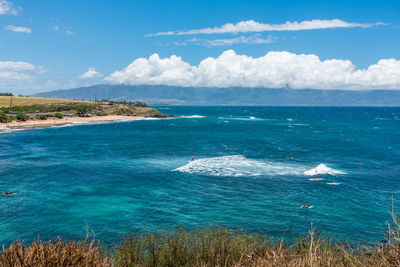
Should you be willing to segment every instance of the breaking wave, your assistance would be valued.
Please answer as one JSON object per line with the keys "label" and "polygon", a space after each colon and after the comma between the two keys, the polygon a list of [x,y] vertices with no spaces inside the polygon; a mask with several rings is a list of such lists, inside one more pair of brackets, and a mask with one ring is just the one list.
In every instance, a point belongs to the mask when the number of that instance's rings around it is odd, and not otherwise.
{"label": "breaking wave", "polygon": [[304,172],[304,175],[311,176],[319,174],[328,174],[333,175],[342,174],[346,174],[345,172],[331,168],[328,167],[324,164],[319,164],[318,166],[312,169],[308,170]]}
{"label": "breaking wave", "polygon": [[268,176],[291,175],[301,175],[304,170],[296,166],[283,163],[270,162],[246,158],[242,155],[232,155],[230,156],[224,156],[194,160],[185,165],[175,169],[173,171],[202,175],[213,176],[247,177],[258,176]]}
{"label": "breaking wave", "polygon": [[268,119],[251,116],[249,117],[239,117],[225,116],[221,116],[217,118],[221,120],[227,120],[244,121],[271,121],[275,119]]}
{"label": "breaking wave", "polygon": [[204,118],[207,116],[197,115],[192,115],[188,116],[180,116],[183,118]]}

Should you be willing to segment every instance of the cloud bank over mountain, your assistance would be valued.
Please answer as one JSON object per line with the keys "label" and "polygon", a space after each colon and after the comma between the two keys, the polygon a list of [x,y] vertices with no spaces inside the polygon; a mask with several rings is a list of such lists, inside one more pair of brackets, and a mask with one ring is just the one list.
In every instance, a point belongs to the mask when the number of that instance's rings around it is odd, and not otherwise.
{"label": "cloud bank over mountain", "polygon": [[95,68],[91,67],[90,67],[87,72],[84,73],[79,76],[80,79],[89,79],[98,77],[102,77],[103,75],[101,73],[97,72]]}
{"label": "cloud bank over mountain", "polygon": [[114,84],[141,85],[141,84],[178,86],[189,87],[262,87],[269,88],[316,89],[400,89],[400,61],[395,59],[382,59],[365,69],[358,69],[350,60],[336,59],[321,60],[318,56],[311,54],[296,54],[284,51],[280,52],[272,51],[263,56],[256,58],[245,55],[238,55],[232,50],[226,50],[218,58],[209,57],[204,59],[196,67],[184,61],[181,57],[173,55],[168,58],[160,58],[158,54],[154,54],[148,58],[139,58],[135,60],[123,70],[113,72],[103,80],[109,83]]}

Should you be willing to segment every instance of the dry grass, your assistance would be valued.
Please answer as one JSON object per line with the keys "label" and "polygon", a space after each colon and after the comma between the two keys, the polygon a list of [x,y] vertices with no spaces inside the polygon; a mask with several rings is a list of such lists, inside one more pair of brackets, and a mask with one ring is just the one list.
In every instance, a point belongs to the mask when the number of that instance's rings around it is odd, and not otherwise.
{"label": "dry grass", "polygon": [[287,242],[283,239],[279,242],[275,242],[263,235],[251,235],[222,228],[187,230],[180,228],[173,232],[137,233],[126,236],[115,248],[105,254],[101,248],[94,240],[89,242],[87,238],[79,242],[66,242],[60,239],[54,242],[45,242],[35,241],[29,246],[16,242],[7,249],[3,249],[0,255],[0,266],[127,266],[170,266],[197,266],[202,267],[211,266],[262,267],[285,266],[304,266],[308,267],[331,266],[400,266],[400,225],[398,216],[392,215],[393,222],[388,225],[387,239],[385,243],[379,243],[367,246],[343,244],[324,239],[311,227],[309,234],[305,237],[295,242]]}
{"label": "dry grass", "polygon": [[52,107],[56,108],[59,106],[70,106],[72,112],[76,112],[76,105],[86,104],[94,108],[99,112],[104,112],[102,115],[112,114],[134,116],[160,116],[164,114],[153,108],[137,106],[126,104],[115,104],[111,105],[107,102],[82,101],[63,99],[42,98],[34,97],[5,96],[4,96],[0,96],[0,108],[7,109],[3,112],[7,113],[11,111],[18,112],[28,112],[35,111],[37,115],[42,109],[44,114],[49,113],[47,109]]}
{"label": "dry grass", "polygon": [[30,97],[10,96],[0,96],[0,107],[10,107],[10,103],[13,106],[20,106],[39,105],[60,104],[80,103],[84,103],[86,101],[81,101],[62,99],[42,98],[34,97]]}
{"label": "dry grass", "polygon": [[20,242],[16,242],[6,249],[3,247],[0,256],[0,266],[7,267],[17,267],[34,266],[38,267],[57,266],[112,266],[111,260],[107,257],[101,254],[98,244],[93,241],[88,241],[87,238],[79,242],[67,241],[60,239],[53,242],[45,242],[43,243],[39,240],[34,241],[28,246]]}

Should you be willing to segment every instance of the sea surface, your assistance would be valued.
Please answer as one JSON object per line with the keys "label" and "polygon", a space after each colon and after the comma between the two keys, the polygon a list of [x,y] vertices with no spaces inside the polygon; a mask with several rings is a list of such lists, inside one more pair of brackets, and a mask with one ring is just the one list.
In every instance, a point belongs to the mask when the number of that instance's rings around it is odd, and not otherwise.
{"label": "sea surface", "polygon": [[[14,191],[14,196],[0,196],[0,244],[8,244],[16,239],[28,242],[38,237],[45,240],[62,236],[66,239],[83,237],[88,230],[105,243],[112,244],[131,231],[173,230],[178,224],[188,228],[223,225],[230,228],[279,237],[287,230],[286,236],[292,237],[307,234],[312,224],[317,230],[338,240],[354,242],[373,242],[383,240],[393,203],[396,210],[400,203],[400,108],[272,107],[159,107],[162,112],[183,116],[179,118],[96,124],[88,124],[42,129],[24,130],[0,133],[0,191]],[[325,179],[320,181],[308,181],[312,177]],[[304,209],[300,205],[308,205],[314,208]]]}

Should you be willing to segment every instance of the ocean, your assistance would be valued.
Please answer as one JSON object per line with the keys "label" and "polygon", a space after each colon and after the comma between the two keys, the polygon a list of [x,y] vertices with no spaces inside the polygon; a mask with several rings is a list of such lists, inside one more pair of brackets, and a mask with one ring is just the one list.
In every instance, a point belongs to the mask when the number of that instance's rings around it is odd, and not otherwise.
{"label": "ocean", "polygon": [[[253,233],[263,233],[278,238],[284,234],[289,238],[307,234],[311,226],[325,235],[342,241],[357,242],[376,242],[384,239],[393,204],[396,212],[400,202],[400,108],[348,107],[176,107],[159,107],[162,112],[182,116],[178,118],[78,125],[41,129],[23,130],[0,133],[0,191],[14,191],[14,196],[0,196],[0,244],[6,245],[17,239],[28,242],[38,237],[45,240],[61,236],[67,239],[79,239],[88,231],[107,244],[112,244],[131,231],[173,230],[177,225],[187,228],[221,226]],[[312,177],[325,179],[318,181],[309,181]],[[310,205],[311,209],[302,209],[300,205]]]}

